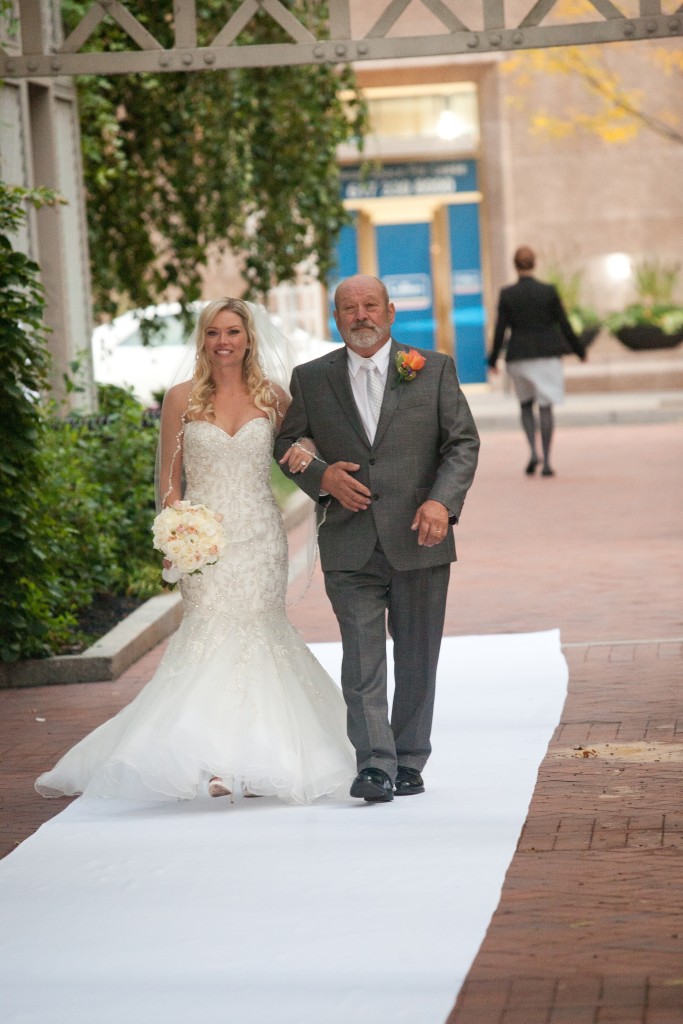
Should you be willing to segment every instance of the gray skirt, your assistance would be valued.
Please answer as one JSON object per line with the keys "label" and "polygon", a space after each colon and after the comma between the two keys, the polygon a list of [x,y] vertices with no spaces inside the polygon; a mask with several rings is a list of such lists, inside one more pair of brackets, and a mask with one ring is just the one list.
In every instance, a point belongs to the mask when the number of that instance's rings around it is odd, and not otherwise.
{"label": "gray skirt", "polygon": [[535,401],[540,405],[554,405],[564,401],[564,379],[561,357],[546,357],[532,359],[514,360],[506,363],[506,370],[514,385],[520,403]]}

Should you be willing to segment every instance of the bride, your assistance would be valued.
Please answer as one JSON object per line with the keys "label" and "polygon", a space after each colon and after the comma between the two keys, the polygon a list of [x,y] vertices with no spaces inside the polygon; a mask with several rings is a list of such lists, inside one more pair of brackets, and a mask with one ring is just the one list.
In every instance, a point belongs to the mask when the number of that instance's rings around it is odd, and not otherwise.
{"label": "bride", "polygon": [[[169,389],[164,400],[161,419],[160,466],[164,506],[182,498],[203,503],[221,516],[228,542],[219,561],[180,581],[185,616],[153,678],[127,707],[75,745],[52,769],[39,777],[35,787],[43,796],[75,795],[132,799],[173,799],[236,794],[275,796],[292,803],[305,803],[347,786],[355,773],[355,759],[345,731],[346,708],[340,690],[319,664],[286,617],[287,552],[285,531],[269,483],[274,435],[290,401],[286,391],[263,373],[258,344],[267,340],[255,328],[251,304],[228,297],[208,304],[200,315],[195,334],[196,353],[192,378]],[[289,469],[304,471],[312,455],[303,445],[290,449]]]}

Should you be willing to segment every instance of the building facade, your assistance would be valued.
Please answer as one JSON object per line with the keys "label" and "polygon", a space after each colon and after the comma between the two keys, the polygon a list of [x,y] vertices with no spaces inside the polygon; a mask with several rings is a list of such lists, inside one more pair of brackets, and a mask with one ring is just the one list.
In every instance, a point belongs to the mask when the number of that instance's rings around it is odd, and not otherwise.
{"label": "building facade", "polygon": [[[604,315],[635,299],[635,268],[643,260],[669,265],[683,262],[683,69],[674,54],[681,52],[678,41],[644,41],[591,47],[588,66],[604,70],[606,88],[619,84],[621,97],[643,107],[655,128],[604,101],[584,76],[535,67],[533,55],[483,54],[469,58],[385,61],[357,66],[358,81],[369,102],[372,130],[362,157],[375,162],[365,177],[360,173],[360,154],[349,146],[340,152],[345,202],[354,219],[353,227],[345,230],[338,245],[338,277],[361,271],[383,277],[397,305],[396,336],[407,343],[454,353],[462,380],[468,384],[486,380],[485,352],[492,329],[499,288],[515,279],[511,255],[519,244],[530,244],[539,254],[538,272],[581,276],[581,301]],[[424,31],[417,5],[411,5],[396,30],[406,33]]]}

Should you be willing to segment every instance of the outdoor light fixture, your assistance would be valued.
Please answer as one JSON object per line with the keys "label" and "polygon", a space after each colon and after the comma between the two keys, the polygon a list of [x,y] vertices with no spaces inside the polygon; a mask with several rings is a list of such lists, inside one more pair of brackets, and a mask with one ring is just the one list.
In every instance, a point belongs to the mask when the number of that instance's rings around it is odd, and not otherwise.
{"label": "outdoor light fixture", "polygon": [[436,129],[436,133],[439,138],[445,141],[451,141],[465,134],[468,129],[462,118],[451,109],[450,98],[445,99],[445,105],[438,118]]}
{"label": "outdoor light fixture", "polygon": [[605,265],[606,273],[609,279],[614,282],[623,282],[630,279],[632,275],[632,264],[631,259],[627,253],[609,253],[605,258]]}

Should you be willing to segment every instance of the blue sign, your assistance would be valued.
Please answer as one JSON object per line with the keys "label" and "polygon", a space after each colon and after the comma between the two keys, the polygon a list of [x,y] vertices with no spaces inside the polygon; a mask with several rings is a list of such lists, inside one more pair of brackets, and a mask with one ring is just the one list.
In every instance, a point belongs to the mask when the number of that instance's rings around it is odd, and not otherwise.
{"label": "blue sign", "polygon": [[431,281],[429,275],[425,273],[405,273],[401,274],[387,274],[382,277],[383,282],[387,289],[397,312],[429,309],[432,305],[431,290]]}
{"label": "blue sign", "polygon": [[341,186],[343,199],[348,200],[387,198],[419,197],[477,191],[476,160],[456,160],[403,164],[386,164],[366,176],[358,166],[341,168]]}

